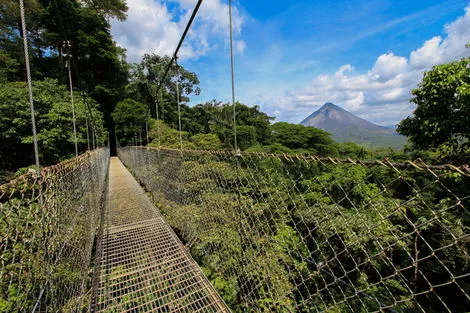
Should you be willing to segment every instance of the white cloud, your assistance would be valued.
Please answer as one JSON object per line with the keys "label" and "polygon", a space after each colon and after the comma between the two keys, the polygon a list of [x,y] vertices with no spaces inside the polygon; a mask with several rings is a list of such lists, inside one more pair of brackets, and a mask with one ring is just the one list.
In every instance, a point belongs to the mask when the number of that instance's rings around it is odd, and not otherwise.
{"label": "white cloud", "polygon": [[439,35],[425,42],[422,47],[412,52],[410,56],[410,63],[414,68],[423,69],[431,67],[435,64],[440,63],[442,58],[443,58],[442,54],[443,50],[439,48],[442,41],[442,39]]}
{"label": "white cloud", "polygon": [[[123,22],[111,20],[113,35],[118,44],[127,49],[128,61],[138,62],[145,53],[153,53],[171,55],[176,47],[194,7],[194,0],[171,0],[172,7],[164,0],[128,0],[127,20]],[[202,4],[192,27],[180,52],[180,58],[196,58],[206,54],[217,46],[218,41],[225,42],[229,32],[228,5],[218,0],[206,0]],[[235,37],[240,36],[244,19],[239,10],[234,6],[233,11],[233,27]],[[236,51],[242,53],[246,47],[246,43],[238,38],[235,42]]]}
{"label": "white cloud", "polygon": [[247,46],[245,41],[241,40],[238,40],[234,42],[235,50],[235,51],[239,53],[243,53],[245,51],[246,47]]}
{"label": "white cloud", "polygon": [[384,54],[379,56],[370,73],[371,77],[380,81],[386,81],[391,79],[395,77],[400,74],[409,70],[408,61],[405,57],[396,56],[392,53]]}
{"label": "white cloud", "polygon": [[411,95],[410,91],[421,81],[423,72],[438,64],[453,61],[469,55],[469,50],[464,47],[470,40],[470,5],[466,10],[465,15],[444,27],[445,37],[435,37],[427,41],[419,48],[412,52],[408,58],[390,53],[380,55],[370,70],[365,73],[356,74],[352,65],[347,64],[339,68],[334,74],[317,76],[302,90],[288,91],[284,97],[269,111],[274,112],[281,119],[298,122],[325,102],[333,102],[352,112],[377,123],[386,124],[396,123],[410,114],[414,110],[414,105],[409,103]]}

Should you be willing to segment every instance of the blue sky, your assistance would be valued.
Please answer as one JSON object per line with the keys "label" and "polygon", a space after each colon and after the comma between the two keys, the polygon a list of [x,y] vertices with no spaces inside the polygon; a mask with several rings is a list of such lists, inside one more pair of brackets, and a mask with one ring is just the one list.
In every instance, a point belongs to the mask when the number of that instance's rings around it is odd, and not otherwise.
{"label": "blue sky", "polygon": [[[409,103],[410,91],[420,81],[423,72],[434,65],[470,55],[470,50],[464,47],[470,40],[470,1],[311,1],[234,1],[234,10],[236,85],[237,100],[249,105],[258,105],[278,120],[297,123],[325,102],[333,102],[362,117],[383,125],[395,124],[413,111],[414,105]],[[190,98],[193,104],[215,99],[230,101],[230,66],[229,62],[227,1],[221,0],[205,0],[191,32],[181,53],[181,64],[200,75],[202,94]],[[128,61],[138,61],[143,53],[171,54],[195,4],[195,0],[129,0],[128,20],[122,23],[114,21],[112,31],[118,43],[128,50]]]}

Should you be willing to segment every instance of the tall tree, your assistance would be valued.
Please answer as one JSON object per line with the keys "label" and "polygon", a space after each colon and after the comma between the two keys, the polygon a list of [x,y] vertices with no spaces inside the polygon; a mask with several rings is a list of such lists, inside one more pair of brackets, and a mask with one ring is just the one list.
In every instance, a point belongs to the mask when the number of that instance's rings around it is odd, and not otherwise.
{"label": "tall tree", "polygon": [[146,130],[145,123],[149,121],[148,109],[144,104],[130,99],[125,99],[117,104],[113,113],[112,114],[113,119],[116,126],[116,134],[121,145],[124,146],[130,144],[137,139],[141,141],[145,135]]}
{"label": "tall tree", "polygon": [[[25,80],[24,60],[24,56],[20,15],[19,1],[11,0],[0,0],[0,82]],[[46,9],[36,0],[25,0],[25,14],[29,40],[30,52],[33,62],[32,71],[33,77],[44,77],[43,69],[43,65],[35,60],[42,60],[45,51],[44,47],[43,38],[44,27],[42,26],[41,19]]]}
{"label": "tall tree", "polygon": [[[107,126],[113,139],[114,126],[111,115],[115,105],[123,96],[128,70],[123,49],[117,47],[111,36],[109,18],[125,19],[125,14],[127,7],[123,0],[104,1],[98,0],[77,1],[73,0],[26,0],[25,7],[27,22],[27,35],[29,40],[33,79],[55,78],[64,84],[68,84],[68,77],[65,67],[65,59],[62,54],[64,42],[69,42],[71,46],[67,54],[72,55],[71,63],[73,79],[76,88],[84,91],[99,103],[102,112]],[[22,46],[22,37],[19,7],[16,0],[0,0],[0,73],[3,81],[24,81],[24,54]]]}
{"label": "tall tree", "polygon": [[[130,82],[127,87],[128,96],[140,102],[147,104],[154,117],[156,117],[155,103],[158,102],[159,106],[159,118],[163,120],[172,127],[177,127],[178,123],[176,92],[176,81],[178,81],[180,90],[181,102],[185,102],[189,101],[188,96],[192,94],[200,94],[200,89],[198,86],[199,80],[196,74],[185,69],[180,65],[171,67],[167,76],[163,82],[162,81],[165,70],[171,59],[169,56],[161,56],[153,54],[145,54],[141,62],[137,64],[133,64],[131,68]],[[157,96],[157,85],[163,84]]]}
{"label": "tall tree", "polygon": [[[54,164],[62,158],[72,156],[74,152],[74,143],[70,97],[70,93],[64,85],[58,84],[57,80],[45,79],[47,80],[34,82],[33,89],[36,105],[36,119],[38,127],[38,136],[41,165]],[[27,166],[34,163],[33,155],[31,127],[27,87],[25,82],[9,82],[0,84],[0,135],[0,170],[14,171],[20,167]],[[102,143],[106,139],[101,114],[98,110],[98,105],[92,100],[75,93],[76,120],[79,150],[84,151],[87,147],[87,138],[91,137],[94,132]],[[87,121],[88,123],[88,136],[87,135]]]}
{"label": "tall tree", "polygon": [[[187,122],[191,125],[196,123],[199,127],[194,126],[187,130],[191,132],[192,129],[197,129],[201,132],[208,133],[212,132],[217,134],[226,147],[232,147],[233,143],[233,106],[228,103],[224,103],[215,100],[197,105],[192,109],[193,119]],[[241,144],[240,148],[245,149],[256,143],[260,143],[265,144],[269,142],[270,134],[270,123],[274,118],[270,117],[265,113],[260,110],[258,106],[250,107],[237,101],[235,109],[237,128],[238,132],[237,137]]]}
{"label": "tall tree", "polygon": [[[63,66],[62,50],[64,41],[68,41],[72,44],[69,52],[72,56],[73,78],[79,88],[85,91],[99,103],[107,126],[109,130],[111,139],[114,139],[114,125],[111,115],[117,102],[122,99],[127,78],[127,67],[123,49],[117,47],[111,36],[108,19],[113,16],[124,20],[127,7],[123,1],[113,1],[117,4],[113,9],[110,2],[104,1],[90,1],[82,3],[70,0],[41,0],[48,13],[44,15],[44,24],[47,31],[48,46],[56,52],[62,70]],[[68,79],[65,75],[59,75],[64,82]],[[111,149],[114,150],[114,144]]]}
{"label": "tall tree", "polygon": [[400,134],[407,136],[416,148],[422,149],[435,148],[442,144],[454,140],[463,140],[467,141],[470,137],[470,58],[464,58],[460,60],[446,64],[434,66],[433,69],[425,73],[422,81],[417,88],[412,91],[413,97],[410,101],[418,105],[412,115],[401,121],[397,129]]}
{"label": "tall tree", "polygon": [[270,128],[271,132],[271,141],[275,144],[280,144],[294,150],[300,149],[310,153],[313,153],[321,155],[333,155],[337,154],[337,147],[335,146],[330,134],[320,129],[313,127],[307,127],[300,125],[283,122],[274,123]]}

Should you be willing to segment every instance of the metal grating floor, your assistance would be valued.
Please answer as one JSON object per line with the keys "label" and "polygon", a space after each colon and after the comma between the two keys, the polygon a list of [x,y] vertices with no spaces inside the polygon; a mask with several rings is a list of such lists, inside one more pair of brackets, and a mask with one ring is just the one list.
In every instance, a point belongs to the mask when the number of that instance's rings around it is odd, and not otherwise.
{"label": "metal grating floor", "polygon": [[135,180],[118,158],[112,157],[110,163],[108,204],[106,209],[104,230],[101,242],[101,254],[92,305],[92,312],[230,312],[183,245]]}

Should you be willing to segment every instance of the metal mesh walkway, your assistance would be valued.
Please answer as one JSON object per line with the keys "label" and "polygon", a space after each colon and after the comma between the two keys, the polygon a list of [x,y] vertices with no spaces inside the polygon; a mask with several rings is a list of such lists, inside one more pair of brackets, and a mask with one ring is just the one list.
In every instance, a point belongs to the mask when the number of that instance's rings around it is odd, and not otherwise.
{"label": "metal mesh walkway", "polygon": [[106,209],[104,230],[101,242],[101,255],[98,266],[97,281],[92,307],[94,312],[229,312],[222,300],[207,280],[184,246],[165,221],[139,185],[119,159],[114,157],[110,162],[108,203]]}

